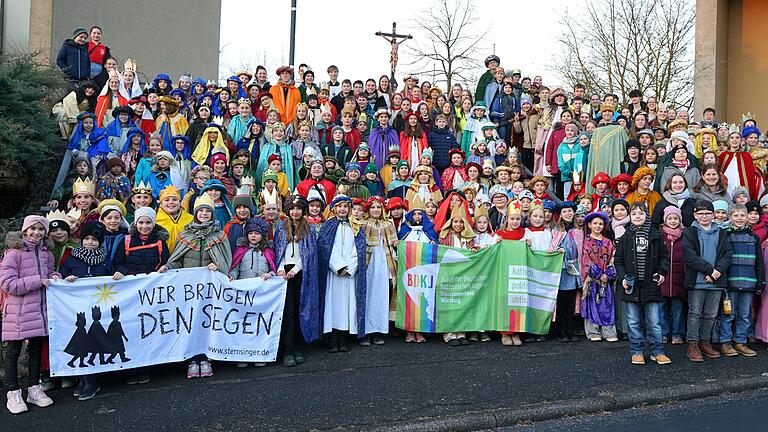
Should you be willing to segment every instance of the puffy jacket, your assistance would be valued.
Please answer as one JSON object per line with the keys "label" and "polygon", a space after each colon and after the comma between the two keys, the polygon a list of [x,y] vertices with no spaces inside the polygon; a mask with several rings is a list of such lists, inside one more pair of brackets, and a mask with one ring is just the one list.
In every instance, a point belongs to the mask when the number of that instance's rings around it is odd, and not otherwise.
{"label": "puffy jacket", "polygon": [[[150,273],[156,271],[159,267],[167,262],[170,254],[169,248],[166,242],[168,238],[168,232],[160,226],[156,226],[149,236],[146,241],[142,241],[135,230],[118,244],[113,259],[113,265],[115,270],[123,274],[135,274]],[[126,243],[128,242],[128,251],[126,254]]]}
{"label": "puffy jacket", "polygon": [[687,299],[687,292],[684,288],[684,280],[685,276],[684,263],[684,239],[682,236],[674,241],[669,240],[665,234],[661,233],[665,245],[669,254],[669,273],[666,278],[661,287],[664,298],[676,298]]}
{"label": "puffy jacket", "polygon": [[64,41],[58,53],[56,62],[58,67],[63,71],[67,79],[78,81],[86,80],[90,75],[90,60],[86,45],[77,45],[71,38]]}
{"label": "puffy jacket", "polygon": [[8,233],[6,240],[7,250],[3,260],[0,264],[0,288],[4,297],[2,310],[2,341],[20,340],[47,335],[47,327],[46,294],[41,282],[42,278],[49,278],[53,275],[55,262],[53,254],[50,250],[51,246],[46,244],[35,246],[23,240],[20,232]]}
{"label": "puffy jacket", "polygon": [[433,151],[433,165],[441,172],[450,165],[449,151],[454,148],[458,148],[459,145],[454,134],[453,134],[448,127],[440,129],[435,127],[429,132],[427,139],[428,145]]}
{"label": "puffy jacket", "polygon": [[[635,232],[630,226],[619,240],[616,249],[614,260],[614,265],[617,275],[616,281],[620,288],[622,301],[638,303],[653,302],[659,302],[663,300],[660,286],[653,281],[653,275],[657,273],[667,278],[669,270],[669,257],[667,249],[657,229],[652,227],[648,234],[648,246],[646,252],[646,260],[645,273],[641,286],[641,281],[637,274],[635,236]],[[621,284],[627,274],[635,276],[635,286],[632,294],[626,294]]]}

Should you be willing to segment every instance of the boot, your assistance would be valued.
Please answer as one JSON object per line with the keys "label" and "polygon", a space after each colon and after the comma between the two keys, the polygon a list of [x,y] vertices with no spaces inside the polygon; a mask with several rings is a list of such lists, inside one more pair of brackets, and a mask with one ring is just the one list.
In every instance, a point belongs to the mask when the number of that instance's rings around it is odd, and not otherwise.
{"label": "boot", "polygon": [[735,351],[747,357],[753,357],[757,355],[757,353],[746,345],[747,344],[743,344],[737,343],[734,347]]}
{"label": "boot", "polygon": [[721,354],[717,351],[713,349],[712,345],[708,342],[700,341],[699,346],[701,353],[705,356],[711,359],[716,359],[721,357]]}
{"label": "boot", "polygon": [[334,332],[332,332],[329,337],[328,342],[329,352],[332,353],[337,353],[339,352],[338,341],[338,335]]}
{"label": "boot", "polygon": [[723,343],[721,346],[721,353],[727,357],[733,357],[738,356],[738,353],[733,347],[730,343]]}
{"label": "boot", "polygon": [[697,342],[689,342],[688,344],[687,355],[688,359],[693,362],[703,362],[704,360],[698,344]]}

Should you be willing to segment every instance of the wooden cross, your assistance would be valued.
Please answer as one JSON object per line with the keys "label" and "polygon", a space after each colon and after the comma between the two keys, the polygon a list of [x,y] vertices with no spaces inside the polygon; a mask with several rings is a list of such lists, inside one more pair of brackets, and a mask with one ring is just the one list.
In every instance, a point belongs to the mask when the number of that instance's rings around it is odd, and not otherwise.
{"label": "wooden cross", "polygon": [[393,21],[391,33],[376,32],[375,36],[381,36],[391,44],[390,64],[391,66],[391,77],[390,79],[394,84],[395,80],[395,73],[398,60],[398,48],[400,44],[409,39],[414,38],[409,34],[405,35],[396,33],[396,23]]}

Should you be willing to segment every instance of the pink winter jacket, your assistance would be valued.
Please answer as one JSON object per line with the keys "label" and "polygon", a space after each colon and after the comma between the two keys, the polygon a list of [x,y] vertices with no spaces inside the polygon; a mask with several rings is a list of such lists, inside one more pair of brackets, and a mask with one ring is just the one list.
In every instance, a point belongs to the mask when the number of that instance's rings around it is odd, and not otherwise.
{"label": "pink winter jacket", "polygon": [[0,266],[0,294],[6,298],[0,300],[2,307],[2,341],[20,340],[47,335],[47,318],[45,290],[41,283],[41,278],[50,278],[54,273],[54,257],[48,246],[44,244],[37,247],[21,239],[21,233],[16,232],[6,235],[6,244],[7,250]]}

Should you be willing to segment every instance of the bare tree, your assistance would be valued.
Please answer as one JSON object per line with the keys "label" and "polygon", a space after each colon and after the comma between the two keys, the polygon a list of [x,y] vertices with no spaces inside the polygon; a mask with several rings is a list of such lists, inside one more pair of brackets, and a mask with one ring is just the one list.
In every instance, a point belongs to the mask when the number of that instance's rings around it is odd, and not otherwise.
{"label": "bare tree", "polygon": [[471,28],[476,24],[477,18],[475,14],[474,3],[469,0],[436,0],[434,6],[426,9],[419,13],[413,23],[415,29],[419,34],[414,39],[415,43],[410,48],[410,55],[415,59],[408,65],[417,66],[422,72],[430,72],[435,64],[438,72],[436,81],[445,82],[449,89],[456,80],[468,83],[473,71],[481,64],[475,57],[482,46],[483,40],[488,32],[477,33]]}
{"label": "bare tree", "polygon": [[691,108],[693,101],[693,41],[695,34],[695,6],[691,0],[597,0],[588,2],[585,8],[576,17],[567,10],[561,17],[560,22],[564,30],[558,37],[563,50],[561,59],[552,66],[553,71],[559,74],[570,84],[583,83],[591,90],[602,94],[615,93],[625,102],[631,89],[639,89],[649,96],[656,96],[659,101],[673,102],[676,106]]}

